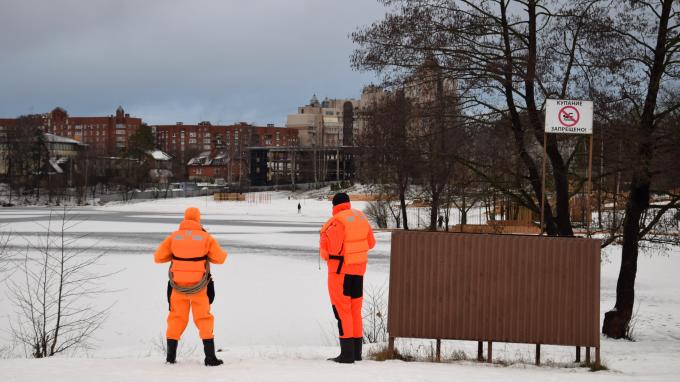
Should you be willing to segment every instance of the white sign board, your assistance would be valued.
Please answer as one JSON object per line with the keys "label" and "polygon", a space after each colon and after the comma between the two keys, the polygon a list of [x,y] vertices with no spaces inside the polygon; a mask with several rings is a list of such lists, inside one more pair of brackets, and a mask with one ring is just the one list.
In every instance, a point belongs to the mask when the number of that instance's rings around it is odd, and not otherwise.
{"label": "white sign board", "polygon": [[568,134],[592,134],[593,116],[593,101],[569,100],[562,100],[548,99],[546,102],[545,133]]}

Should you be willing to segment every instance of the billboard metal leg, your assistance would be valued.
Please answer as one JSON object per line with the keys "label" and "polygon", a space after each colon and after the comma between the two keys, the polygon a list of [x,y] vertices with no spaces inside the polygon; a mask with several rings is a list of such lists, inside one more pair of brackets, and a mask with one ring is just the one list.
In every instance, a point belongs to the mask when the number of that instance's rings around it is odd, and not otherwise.
{"label": "billboard metal leg", "polygon": [[492,363],[492,342],[490,341],[488,341],[487,348],[487,363]]}
{"label": "billboard metal leg", "polygon": [[393,337],[389,337],[388,342],[388,350],[389,356],[390,358],[394,358],[395,350],[394,346],[395,338]]}
{"label": "billboard metal leg", "polygon": [[600,347],[596,347],[595,350],[595,367],[598,368],[601,366],[600,349]]}
{"label": "billboard metal leg", "polygon": [[436,342],[436,360],[437,362],[441,362],[441,339],[437,339]]}
{"label": "billboard metal leg", "polygon": [[582,347],[578,346],[576,348],[576,363],[580,363],[581,361],[581,348]]}
{"label": "billboard metal leg", "polygon": [[590,365],[590,347],[586,347],[586,365]]}
{"label": "billboard metal leg", "polygon": [[477,358],[478,362],[482,362],[483,360],[483,343],[482,341],[478,341],[478,347]]}
{"label": "billboard metal leg", "polygon": [[541,362],[541,353],[540,355],[541,350],[541,346],[540,344],[536,344],[536,365],[539,366],[540,366]]}

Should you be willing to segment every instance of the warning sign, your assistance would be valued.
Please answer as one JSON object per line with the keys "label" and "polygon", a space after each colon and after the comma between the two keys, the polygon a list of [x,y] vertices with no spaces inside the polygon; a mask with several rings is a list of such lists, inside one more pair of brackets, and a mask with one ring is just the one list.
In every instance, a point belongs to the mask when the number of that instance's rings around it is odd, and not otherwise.
{"label": "warning sign", "polygon": [[576,134],[592,134],[593,106],[592,101],[570,100],[559,100],[549,99],[546,101],[545,132],[548,133]]}

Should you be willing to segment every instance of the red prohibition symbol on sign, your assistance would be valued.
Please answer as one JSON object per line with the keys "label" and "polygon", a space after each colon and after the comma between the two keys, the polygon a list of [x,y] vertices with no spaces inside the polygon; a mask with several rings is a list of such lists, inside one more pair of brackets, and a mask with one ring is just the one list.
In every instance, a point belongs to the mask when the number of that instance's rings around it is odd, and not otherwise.
{"label": "red prohibition symbol on sign", "polygon": [[561,124],[566,127],[571,127],[577,124],[580,119],[580,115],[579,110],[572,106],[565,106],[559,110],[558,117]]}

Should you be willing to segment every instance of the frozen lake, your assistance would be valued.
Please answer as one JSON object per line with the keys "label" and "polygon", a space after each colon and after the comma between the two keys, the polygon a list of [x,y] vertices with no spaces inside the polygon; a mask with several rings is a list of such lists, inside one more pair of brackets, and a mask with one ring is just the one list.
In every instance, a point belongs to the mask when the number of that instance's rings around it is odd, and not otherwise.
{"label": "frozen lake", "polygon": [[[94,337],[93,349],[76,354],[92,359],[20,360],[0,360],[0,371],[6,371],[18,381],[33,380],[35,375],[56,375],[55,380],[75,380],[90,367],[98,369],[97,380],[111,380],[122,377],[116,370],[127,367],[136,370],[139,380],[178,380],[202,373],[200,340],[191,322],[180,342],[180,374],[173,374],[163,365],[159,345],[163,340],[168,306],[166,301],[167,265],[154,264],[152,255],[158,243],[176,228],[186,207],[195,206],[202,210],[202,223],[229,253],[226,264],[212,267],[217,294],[212,310],[216,317],[215,336],[226,366],[220,374],[212,371],[206,380],[221,380],[232,376],[237,380],[248,380],[253,373],[265,380],[273,379],[282,368],[288,372],[278,380],[312,380],[338,365],[328,365],[323,358],[334,355],[337,331],[327,294],[325,267],[318,260],[318,230],[331,213],[331,204],[328,200],[301,199],[302,214],[297,214],[297,200],[282,192],[273,194],[272,203],[216,202],[202,198],[174,199],[71,209],[69,213],[77,223],[67,231],[69,239],[87,234],[72,245],[72,249],[86,249],[84,256],[105,252],[98,270],[117,273],[105,280],[104,287],[113,292],[91,302],[95,306],[112,306],[110,316]],[[494,358],[524,362],[506,369],[467,362],[451,365],[364,362],[349,373],[359,380],[487,380],[491,378],[518,380],[673,380],[680,372],[680,286],[676,273],[680,268],[680,250],[676,248],[663,255],[642,254],[639,259],[636,295],[635,342],[602,339],[602,359],[612,372],[590,373],[583,369],[532,367],[533,345],[494,344]],[[50,219],[50,209],[42,207],[0,209],[1,230],[12,232],[12,250],[22,251],[26,245],[40,240]],[[390,233],[380,232],[376,234],[378,245],[371,253],[365,291],[388,286]],[[602,265],[601,314],[613,307],[620,248],[613,246],[605,250]],[[0,346],[10,342],[9,323],[17,317],[4,288],[0,294]],[[543,363],[567,364],[573,360],[573,348],[544,346]],[[443,352],[463,351],[474,358],[476,342],[444,341]],[[397,343],[400,348],[426,352],[434,341],[404,341]],[[57,208],[53,211],[52,224],[59,224]],[[3,278],[16,279],[19,273],[11,273]],[[354,206],[363,210],[364,202]]]}

